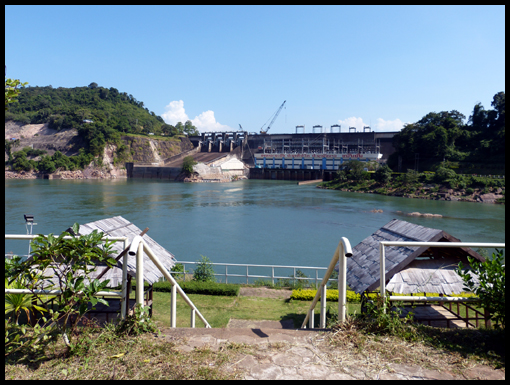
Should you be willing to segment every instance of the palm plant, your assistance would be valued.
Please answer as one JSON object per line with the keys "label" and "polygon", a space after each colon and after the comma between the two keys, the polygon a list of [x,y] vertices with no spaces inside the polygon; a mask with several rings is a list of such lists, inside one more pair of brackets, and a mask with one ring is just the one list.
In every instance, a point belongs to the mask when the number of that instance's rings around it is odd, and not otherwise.
{"label": "palm plant", "polygon": [[[30,314],[34,306],[32,302],[32,296],[28,294],[10,294],[5,293],[5,314],[14,313],[15,317],[15,322],[17,326],[19,318],[22,311],[25,311],[29,323],[30,321]],[[21,289],[25,286],[21,281],[16,280],[9,284],[8,279],[5,279],[5,288],[10,289]]]}

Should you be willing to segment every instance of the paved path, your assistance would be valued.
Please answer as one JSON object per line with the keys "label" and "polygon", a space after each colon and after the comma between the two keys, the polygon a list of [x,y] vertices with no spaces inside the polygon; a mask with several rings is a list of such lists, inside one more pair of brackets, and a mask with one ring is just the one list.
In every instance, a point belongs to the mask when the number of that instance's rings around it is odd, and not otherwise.
{"label": "paved path", "polygon": [[354,362],[350,362],[343,366],[332,363],[324,349],[324,336],[316,331],[271,328],[276,321],[260,321],[260,325],[252,321],[247,321],[252,323],[251,328],[222,328],[200,329],[182,328],[162,330],[161,338],[184,341],[178,348],[182,351],[190,351],[197,347],[209,346],[211,350],[217,350],[223,345],[229,343],[246,344],[252,347],[247,353],[242,353],[237,361],[231,364],[229,368],[244,371],[244,379],[256,379],[265,380],[284,379],[288,380],[301,379],[333,380],[338,379],[383,379],[392,380],[427,379],[448,380],[471,379],[499,379],[504,380],[505,375],[503,371],[484,366],[479,366],[465,370],[460,374],[456,374],[446,371],[428,370],[418,366],[395,364],[389,364],[377,371],[364,371]]}

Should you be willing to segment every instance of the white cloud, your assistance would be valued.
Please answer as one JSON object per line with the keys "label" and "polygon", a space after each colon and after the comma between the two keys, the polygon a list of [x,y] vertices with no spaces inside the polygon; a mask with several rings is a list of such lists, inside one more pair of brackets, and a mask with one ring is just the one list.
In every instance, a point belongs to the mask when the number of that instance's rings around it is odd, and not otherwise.
{"label": "white cloud", "polygon": [[180,122],[184,123],[188,120],[188,116],[185,112],[184,106],[184,102],[181,100],[177,101],[173,101],[168,104],[165,108],[165,112],[161,115],[163,119],[167,124],[174,125]]}
{"label": "white cloud", "polygon": [[182,100],[170,102],[165,108],[165,112],[161,116],[166,123],[174,125],[180,122],[184,123],[189,119],[200,132],[217,131],[228,131],[233,130],[228,126],[217,122],[214,115],[214,111],[210,110],[203,112],[191,120],[185,112],[184,103]]}
{"label": "white cloud", "polygon": [[[375,124],[371,126],[372,131],[376,132],[399,131],[402,129],[405,123],[399,119],[391,120],[385,120],[381,118],[378,118]],[[344,120],[338,120],[338,122],[342,127],[342,132],[348,132],[349,127],[355,127],[357,132],[363,132],[363,126],[370,126],[370,124],[364,122],[362,118],[358,117],[350,117]]]}
{"label": "white cloud", "polygon": [[338,122],[341,126],[342,132],[349,132],[349,127],[355,127],[358,132],[362,132],[364,126],[368,126],[369,124],[364,123],[362,118],[351,117],[344,120],[338,120]]}
{"label": "white cloud", "polygon": [[213,110],[209,110],[204,112],[203,112],[198,116],[191,120],[193,124],[200,132],[213,131],[228,131],[233,130],[229,126],[221,124],[216,121]]}
{"label": "white cloud", "polygon": [[405,123],[403,122],[399,119],[398,118],[394,120],[385,120],[381,118],[378,118],[375,127],[374,131],[400,131],[403,127]]}

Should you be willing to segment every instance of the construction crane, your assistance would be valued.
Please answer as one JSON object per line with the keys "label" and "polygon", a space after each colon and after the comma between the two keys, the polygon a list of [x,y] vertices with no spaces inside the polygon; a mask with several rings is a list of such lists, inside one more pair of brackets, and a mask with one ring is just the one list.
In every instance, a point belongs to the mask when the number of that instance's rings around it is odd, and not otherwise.
{"label": "construction crane", "polygon": [[265,123],[262,127],[260,131],[260,134],[266,134],[269,130],[278,116],[284,106],[285,105],[286,101],[284,101],[275,114],[269,125],[268,125],[266,130],[263,130]]}

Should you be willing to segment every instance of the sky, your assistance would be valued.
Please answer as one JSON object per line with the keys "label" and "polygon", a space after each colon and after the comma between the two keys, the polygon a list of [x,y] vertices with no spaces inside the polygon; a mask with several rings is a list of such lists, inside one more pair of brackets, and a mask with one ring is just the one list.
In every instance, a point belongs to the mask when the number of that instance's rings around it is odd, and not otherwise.
{"label": "sky", "polygon": [[407,123],[416,122],[430,112],[457,110],[468,118],[477,102],[490,109],[494,94],[505,90],[505,6],[144,6],[20,6],[6,5],[5,10],[5,63],[8,77],[28,82],[30,86],[81,87],[94,82],[103,87],[112,87],[132,95],[169,124],[191,120],[200,131],[244,130],[257,133],[267,125],[282,103],[287,101],[268,133],[294,133],[297,125],[304,125],[307,133],[317,124],[329,131],[331,125],[340,124],[343,133],[353,126],[360,132],[367,125],[377,132],[398,131]]}

